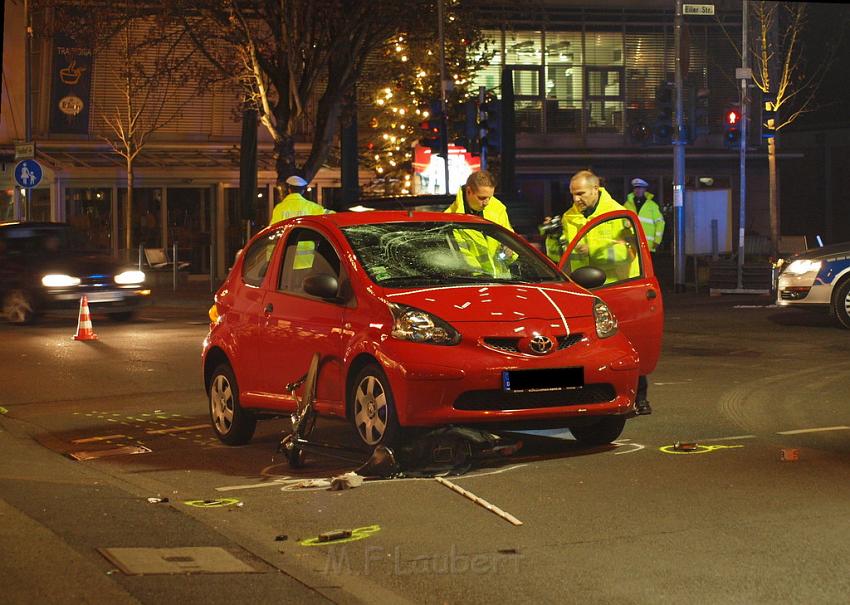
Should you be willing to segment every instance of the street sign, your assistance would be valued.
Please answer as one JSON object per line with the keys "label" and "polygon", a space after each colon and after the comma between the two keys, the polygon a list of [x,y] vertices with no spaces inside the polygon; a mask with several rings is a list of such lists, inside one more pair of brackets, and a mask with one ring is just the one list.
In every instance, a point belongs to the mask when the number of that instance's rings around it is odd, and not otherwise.
{"label": "street sign", "polygon": [[683,15],[694,15],[711,16],[715,14],[715,6],[712,4],[683,4]]}
{"label": "street sign", "polygon": [[15,160],[31,159],[35,157],[35,142],[30,142],[26,143],[15,143]]}
{"label": "street sign", "polygon": [[32,159],[27,159],[17,163],[15,170],[15,180],[20,187],[29,189],[37,186],[42,178],[42,168],[36,160]]}
{"label": "street sign", "polygon": [[753,76],[752,68],[746,67],[748,68],[741,67],[737,67],[735,73],[735,78],[738,80],[744,79],[745,80],[752,80]]}

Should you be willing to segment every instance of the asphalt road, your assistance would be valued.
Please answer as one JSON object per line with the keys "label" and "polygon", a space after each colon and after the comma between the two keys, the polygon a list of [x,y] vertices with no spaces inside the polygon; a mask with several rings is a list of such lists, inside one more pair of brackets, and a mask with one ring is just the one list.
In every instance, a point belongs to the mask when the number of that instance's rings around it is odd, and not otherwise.
{"label": "asphalt road", "polygon": [[[361,460],[310,454],[305,468],[294,473],[274,451],[285,422],[265,422],[250,445],[236,448],[221,446],[209,427],[199,365],[201,344],[206,332],[204,307],[148,308],[140,320],[120,325],[94,316],[97,342],[73,342],[74,321],[50,319],[35,327],[0,326],[2,378],[0,393],[0,568],[4,603],[53,603],[412,602],[423,603],[559,602],[578,603],[846,603],[850,586],[850,333],[832,326],[825,314],[774,308],[762,297],[668,295],[663,356],[649,384],[654,415],[630,420],[616,446],[590,450],[577,447],[567,431],[525,436],[518,454],[450,480],[523,521],[517,527],[430,479],[372,481],[346,492],[304,486],[304,480],[330,477],[356,468]],[[356,530],[351,541],[312,546],[309,539],[334,528]],[[348,440],[346,425],[320,420],[321,437]],[[148,564],[173,573],[134,574]],[[676,442],[699,444],[688,453],[671,448]]]}

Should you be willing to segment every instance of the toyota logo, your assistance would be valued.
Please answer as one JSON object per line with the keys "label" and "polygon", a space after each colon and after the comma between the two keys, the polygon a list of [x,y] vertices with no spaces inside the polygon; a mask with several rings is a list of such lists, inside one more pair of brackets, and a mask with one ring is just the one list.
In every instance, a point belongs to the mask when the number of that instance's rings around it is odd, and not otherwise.
{"label": "toyota logo", "polygon": [[551,352],[554,343],[548,336],[537,334],[530,339],[529,344],[530,349],[535,353],[541,355]]}

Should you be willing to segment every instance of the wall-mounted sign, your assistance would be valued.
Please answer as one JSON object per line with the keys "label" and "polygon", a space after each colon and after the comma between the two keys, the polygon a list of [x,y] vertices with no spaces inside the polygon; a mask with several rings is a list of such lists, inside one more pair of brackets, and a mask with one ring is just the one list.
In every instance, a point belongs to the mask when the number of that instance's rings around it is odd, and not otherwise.
{"label": "wall-mounted sign", "polygon": [[90,48],[77,44],[69,36],[59,33],[54,38],[52,92],[51,99],[50,132],[57,133],[88,134],[91,87],[92,54]]}
{"label": "wall-mounted sign", "polygon": [[683,4],[683,15],[696,15],[711,16],[715,14],[715,6],[712,4]]}
{"label": "wall-mounted sign", "polygon": [[35,142],[30,142],[26,143],[15,143],[15,159],[18,160],[30,159],[34,158],[35,154]]}

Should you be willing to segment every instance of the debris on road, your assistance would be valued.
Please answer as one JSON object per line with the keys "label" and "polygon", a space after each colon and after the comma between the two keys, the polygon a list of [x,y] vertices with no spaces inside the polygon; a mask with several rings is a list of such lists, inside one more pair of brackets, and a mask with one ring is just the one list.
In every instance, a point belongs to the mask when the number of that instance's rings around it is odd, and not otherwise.
{"label": "debris on road", "polygon": [[435,477],[436,481],[469,499],[504,519],[517,526],[524,524],[515,517],[469,491],[441,477]]}
{"label": "debris on road", "polygon": [[288,539],[288,535],[286,534],[280,534],[275,537],[275,541],[287,541]]}
{"label": "debris on road", "polygon": [[167,503],[169,502],[169,498],[165,497],[150,497],[146,499],[150,503]]}
{"label": "debris on road", "polygon": [[334,530],[322,533],[318,535],[318,541],[323,543],[333,541],[349,538],[352,536],[352,530],[338,529],[340,530]]}
{"label": "debris on road", "polygon": [[782,448],[780,451],[780,460],[785,461],[797,461],[799,458],[799,449],[795,448]]}
{"label": "debris on road", "polygon": [[330,488],[331,491],[340,491],[359,487],[364,482],[364,477],[354,472],[349,472],[342,475],[332,478]]}
{"label": "debris on road", "polygon": [[699,444],[691,442],[684,442],[676,441],[674,445],[673,449],[677,451],[683,451],[687,452],[694,451],[699,447]]}

